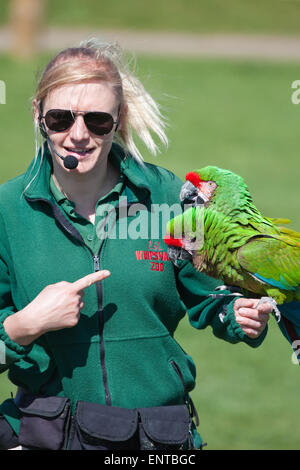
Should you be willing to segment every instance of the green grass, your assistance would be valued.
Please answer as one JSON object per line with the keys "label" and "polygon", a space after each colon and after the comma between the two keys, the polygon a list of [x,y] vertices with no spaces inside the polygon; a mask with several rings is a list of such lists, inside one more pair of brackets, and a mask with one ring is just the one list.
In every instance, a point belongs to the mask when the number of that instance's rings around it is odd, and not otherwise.
{"label": "green grass", "polygon": [[[291,104],[291,83],[300,77],[300,66],[237,62],[163,59],[143,57],[138,62],[138,72],[145,85],[162,104],[164,113],[168,116],[170,144],[168,151],[153,159],[145,151],[145,159],[159,164],[172,170],[181,177],[189,170],[211,164],[231,169],[242,175],[248,184],[257,205],[265,215],[291,218],[295,229],[300,231],[299,182],[300,169],[299,146],[300,106]],[[299,368],[292,364],[290,347],[272,317],[268,336],[260,348],[252,349],[243,344],[231,345],[214,337],[210,328],[204,331],[196,331],[184,320],[176,334],[179,341],[197,364],[197,386],[192,395],[200,415],[200,431],[209,444],[209,449],[299,449],[300,421],[298,417],[300,381]],[[46,63],[46,56],[31,63],[17,64],[7,57],[0,56],[0,79],[5,81],[7,89],[6,104],[0,105],[1,141],[0,183],[24,171],[31,159],[34,148],[29,97],[34,93],[34,73],[39,64]],[[15,387],[3,375],[0,379],[0,400],[5,399]]]}
{"label": "green grass", "polygon": [[[93,0],[63,0],[47,0],[46,6],[45,24],[70,27],[115,28],[142,30],[186,31],[199,33],[216,32],[275,33],[295,34],[300,32],[299,20],[300,4],[299,0],[177,0],[153,0],[149,2],[138,0],[112,0],[108,2]],[[0,23],[7,21],[9,0],[1,0]]]}
{"label": "green grass", "polygon": [[197,385],[192,397],[198,411],[200,422],[199,430],[208,445],[208,449],[300,449],[299,440],[300,424],[298,418],[300,373],[299,367],[291,363],[289,345],[280,332],[273,318],[269,321],[269,332],[263,344],[258,349],[251,349],[243,344],[232,345],[213,337],[210,328],[204,331],[195,331],[185,319],[177,335],[180,343],[194,358],[197,366]]}

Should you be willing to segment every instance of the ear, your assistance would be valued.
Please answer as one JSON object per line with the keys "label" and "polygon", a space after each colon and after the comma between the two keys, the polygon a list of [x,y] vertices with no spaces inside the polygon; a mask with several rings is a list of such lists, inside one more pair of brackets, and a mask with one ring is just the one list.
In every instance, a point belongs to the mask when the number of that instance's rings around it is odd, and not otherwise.
{"label": "ear", "polygon": [[35,122],[39,127],[41,134],[44,138],[47,138],[47,133],[44,125],[41,119],[42,110],[41,109],[40,104],[35,98],[33,101],[33,117]]}
{"label": "ear", "polygon": [[34,99],[32,104],[33,108],[33,117],[35,122],[38,123],[38,120],[40,112],[40,106],[39,102],[35,99]]}

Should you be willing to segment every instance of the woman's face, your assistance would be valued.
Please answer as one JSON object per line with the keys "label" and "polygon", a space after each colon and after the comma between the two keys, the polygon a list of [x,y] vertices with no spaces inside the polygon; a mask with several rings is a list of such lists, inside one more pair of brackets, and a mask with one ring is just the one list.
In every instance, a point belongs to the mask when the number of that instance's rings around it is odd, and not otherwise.
{"label": "woman's face", "polygon": [[[103,136],[97,136],[86,127],[83,116],[78,114],[72,127],[65,131],[61,132],[56,132],[52,131],[46,127],[48,135],[52,142],[56,151],[64,157],[68,155],[74,155],[79,161],[77,168],[73,170],[69,170],[65,168],[61,159],[50,149],[53,158],[54,166],[54,171],[58,164],[65,172],[88,173],[94,170],[106,169],[107,158],[111,147],[116,125],[115,124],[111,132]],[[53,90],[44,101],[43,106],[43,116],[51,109],[56,109],[71,110],[75,113],[79,111],[89,112],[92,111],[101,111],[111,114],[114,120],[117,121],[118,115],[119,102],[110,83],[104,82],[94,82],[66,85]]]}

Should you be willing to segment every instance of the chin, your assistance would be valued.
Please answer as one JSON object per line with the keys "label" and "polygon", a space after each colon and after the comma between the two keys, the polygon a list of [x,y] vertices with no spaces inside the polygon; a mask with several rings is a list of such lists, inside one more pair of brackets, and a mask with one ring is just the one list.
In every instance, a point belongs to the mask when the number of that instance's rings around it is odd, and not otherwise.
{"label": "chin", "polygon": [[96,167],[96,163],[94,162],[83,161],[79,161],[78,165],[75,170],[71,170],[69,171],[75,171],[73,172],[85,174],[90,172],[94,170]]}
{"label": "chin", "polygon": [[[68,171],[79,173],[87,173],[94,170],[97,166],[97,163],[98,159],[94,156],[90,155],[89,157],[81,158],[79,156],[78,161],[78,165],[74,170],[70,170]],[[63,166],[63,161],[62,164]]]}

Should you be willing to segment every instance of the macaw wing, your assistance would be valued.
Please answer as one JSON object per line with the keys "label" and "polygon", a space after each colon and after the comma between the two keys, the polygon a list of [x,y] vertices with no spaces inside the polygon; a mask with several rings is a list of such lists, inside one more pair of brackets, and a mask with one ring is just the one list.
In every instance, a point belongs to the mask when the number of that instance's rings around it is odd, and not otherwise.
{"label": "macaw wing", "polygon": [[[300,233],[295,231],[294,230],[281,225],[281,224],[285,224],[289,223],[288,219],[277,219],[265,218],[264,221],[259,223],[255,221],[251,220],[249,222],[254,229],[262,235],[268,235],[272,237],[287,243],[288,244],[294,246],[298,246],[300,249]],[[271,226],[266,225],[265,221],[271,222]]]}
{"label": "macaw wing", "polygon": [[242,267],[256,278],[274,287],[281,289],[295,291],[300,285],[300,248],[298,245],[292,246],[281,240],[270,236],[256,237],[251,239],[239,249],[237,255],[238,261]]}
{"label": "macaw wing", "polygon": [[281,234],[282,238],[284,236],[289,238],[291,242],[300,246],[300,233],[288,228],[284,227],[279,227]]}
{"label": "macaw wing", "polygon": [[266,219],[272,223],[273,224],[278,225],[285,224],[289,224],[291,222],[290,219],[282,218],[275,218],[265,217],[265,219]]}

